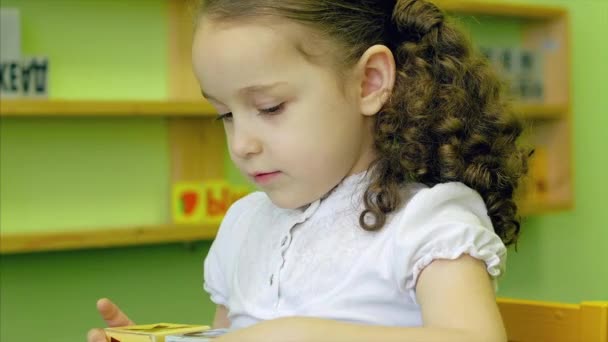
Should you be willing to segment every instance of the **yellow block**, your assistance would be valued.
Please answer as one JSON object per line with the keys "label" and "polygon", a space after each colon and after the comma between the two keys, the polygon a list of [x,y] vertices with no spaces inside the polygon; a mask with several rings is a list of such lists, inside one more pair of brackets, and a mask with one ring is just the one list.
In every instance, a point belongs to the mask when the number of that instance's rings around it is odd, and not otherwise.
{"label": "yellow block", "polygon": [[249,192],[247,187],[233,185],[223,181],[208,181],[203,184],[203,209],[202,224],[220,224],[231,205],[239,199],[245,196]]}
{"label": "yellow block", "polygon": [[239,199],[247,195],[250,191],[248,187],[242,186],[234,186],[222,180],[207,180],[203,182],[178,182],[173,185],[172,204],[173,222],[179,224],[219,224],[222,220],[231,205]]}
{"label": "yellow block", "polygon": [[186,224],[201,223],[205,214],[204,197],[205,189],[202,182],[181,182],[173,185],[172,204],[173,222],[181,224]]}
{"label": "yellow block", "polygon": [[188,333],[208,330],[210,326],[164,323],[158,323],[156,324],[140,325],[112,328],[106,328],[105,330],[108,342],[164,342],[167,335]]}

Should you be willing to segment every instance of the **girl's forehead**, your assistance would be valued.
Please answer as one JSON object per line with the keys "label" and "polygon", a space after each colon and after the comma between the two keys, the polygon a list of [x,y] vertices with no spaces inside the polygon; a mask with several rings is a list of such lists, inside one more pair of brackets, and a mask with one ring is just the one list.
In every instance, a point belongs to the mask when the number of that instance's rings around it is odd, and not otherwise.
{"label": "girl's forehead", "polygon": [[226,43],[226,40],[254,41],[265,44],[279,42],[284,43],[294,39],[298,36],[303,36],[302,31],[306,29],[301,26],[285,20],[272,20],[266,19],[255,20],[251,18],[242,21],[213,19],[206,19],[203,17],[200,22],[194,36],[202,36],[203,40],[210,40],[218,44]]}
{"label": "girl's forehead", "polygon": [[208,83],[214,86],[219,82],[226,83],[226,81],[241,83],[257,82],[266,79],[273,80],[280,75],[282,79],[290,76],[299,77],[303,71],[313,67],[301,50],[302,44],[306,44],[308,50],[313,49],[321,51],[321,47],[313,47],[310,40],[315,38],[306,38],[306,28],[301,25],[283,21],[247,21],[235,23],[216,20],[202,20],[197,28],[193,43],[193,59],[195,72],[199,77],[200,84]]}
{"label": "girl's forehead", "polygon": [[281,69],[288,65],[298,64],[296,51],[285,35],[278,30],[260,25],[218,25],[203,23],[196,31],[193,44],[193,59],[196,72],[211,77],[219,72],[225,76],[245,76],[249,74],[268,73],[276,69]]}
{"label": "girl's forehead", "polygon": [[328,59],[334,44],[312,28],[290,20],[273,17],[258,17],[241,20],[229,20],[213,19],[202,17],[195,33],[193,48],[195,53],[205,54],[205,52],[214,54],[238,56],[242,59],[251,58],[260,53],[271,59],[285,57],[295,61],[303,57],[309,61],[313,58]]}

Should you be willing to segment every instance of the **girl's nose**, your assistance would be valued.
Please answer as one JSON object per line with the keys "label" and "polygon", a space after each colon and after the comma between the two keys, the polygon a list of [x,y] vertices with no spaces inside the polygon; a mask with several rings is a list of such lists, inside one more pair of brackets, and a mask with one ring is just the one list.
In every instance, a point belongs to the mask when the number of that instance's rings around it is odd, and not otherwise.
{"label": "girl's nose", "polygon": [[232,138],[232,142],[230,147],[234,155],[240,157],[238,158],[247,159],[253,155],[258,154],[262,151],[262,142],[256,134],[250,130],[244,127],[239,128],[235,125]]}

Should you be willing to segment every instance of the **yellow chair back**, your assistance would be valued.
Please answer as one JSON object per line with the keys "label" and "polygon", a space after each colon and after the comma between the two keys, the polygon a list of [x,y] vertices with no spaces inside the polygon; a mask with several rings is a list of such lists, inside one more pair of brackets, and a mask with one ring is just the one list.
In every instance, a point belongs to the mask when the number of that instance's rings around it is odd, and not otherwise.
{"label": "yellow chair back", "polygon": [[571,304],[502,298],[497,298],[497,302],[507,331],[509,342],[608,342],[608,302],[583,302],[579,304]]}

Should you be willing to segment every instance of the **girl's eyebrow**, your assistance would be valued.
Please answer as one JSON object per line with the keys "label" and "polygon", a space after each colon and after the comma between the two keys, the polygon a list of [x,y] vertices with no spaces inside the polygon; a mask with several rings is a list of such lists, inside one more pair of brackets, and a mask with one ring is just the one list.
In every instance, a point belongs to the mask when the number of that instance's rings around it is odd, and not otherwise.
{"label": "girl's eyebrow", "polygon": [[216,102],[220,102],[212,96],[206,93],[201,89],[201,93],[204,98],[206,99],[215,101]]}
{"label": "girl's eyebrow", "polygon": [[288,83],[283,81],[281,82],[277,82],[269,84],[261,85],[254,85],[242,88],[238,91],[239,93],[246,94],[261,92],[270,90],[279,86],[282,86],[287,84]]}
{"label": "girl's eyebrow", "polygon": [[[248,94],[266,91],[270,90],[279,86],[287,85],[287,82],[282,81],[268,84],[257,85],[253,85],[242,88],[238,90],[238,94]],[[208,99],[212,100],[216,102],[221,102],[201,89],[202,96]]]}

